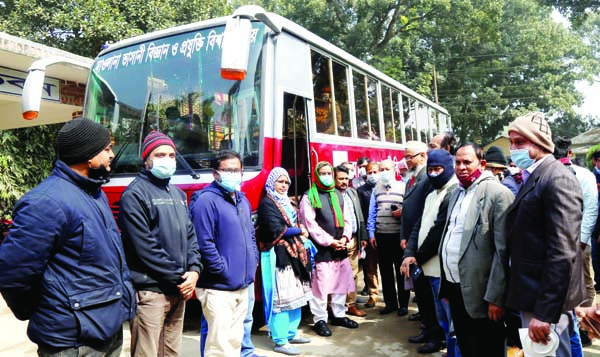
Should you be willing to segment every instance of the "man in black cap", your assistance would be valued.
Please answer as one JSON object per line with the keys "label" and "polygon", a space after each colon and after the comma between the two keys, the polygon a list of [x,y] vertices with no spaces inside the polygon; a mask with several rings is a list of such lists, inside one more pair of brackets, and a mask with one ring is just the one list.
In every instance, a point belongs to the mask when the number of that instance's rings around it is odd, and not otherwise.
{"label": "man in black cap", "polygon": [[501,148],[496,146],[492,146],[485,152],[485,156],[487,164],[485,168],[487,171],[491,171],[493,175],[497,177],[501,183],[504,179],[504,173],[507,168],[508,161]]}
{"label": "man in black cap", "polygon": [[28,336],[38,347],[38,356],[78,355],[83,356],[119,356],[122,344],[122,322],[133,318],[135,311],[135,299],[130,275],[126,265],[120,236],[106,197],[101,190],[102,180],[110,170],[110,163],[113,157],[109,130],[91,120],[79,118],[66,123],[57,135],[57,158],[52,174],[17,202],[14,209],[14,224],[0,250],[0,291],[17,318],[29,321]]}

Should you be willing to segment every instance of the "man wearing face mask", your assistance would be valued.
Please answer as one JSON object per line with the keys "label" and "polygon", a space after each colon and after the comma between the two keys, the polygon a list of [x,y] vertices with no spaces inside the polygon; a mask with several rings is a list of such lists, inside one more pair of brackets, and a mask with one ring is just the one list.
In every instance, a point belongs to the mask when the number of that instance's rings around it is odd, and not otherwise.
{"label": "man wearing face mask", "polygon": [[185,305],[185,301],[191,297],[202,267],[195,230],[188,216],[186,195],[181,189],[169,183],[176,168],[176,149],[174,143],[168,136],[153,130],[143,141],[142,156],[144,167],[134,180],[123,193],[120,203],[119,220],[127,261],[134,283],[138,308],[135,318],[130,322],[131,336],[131,355],[136,356],[149,356],[176,355],[180,353]]}
{"label": "man wearing face mask", "polygon": [[29,321],[27,332],[29,339],[38,346],[37,354],[42,357],[91,355],[98,356],[119,356],[122,346],[123,338],[122,323],[134,316],[136,307],[131,277],[126,266],[122,243],[105,194],[101,190],[102,181],[95,178],[110,171],[110,162],[114,158],[109,130],[91,120],[79,118],[67,122],[57,134],[57,157],[51,175],[20,199],[15,206],[13,213],[14,221],[9,233],[0,250],[0,292],[17,318]]}
{"label": "man wearing face mask", "polygon": [[351,183],[352,183],[351,187],[357,189],[366,183],[367,175],[366,169],[367,165],[372,161],[367,157],[360,157],[357,161],[358,172],[358,176],[354,178],[350,178]]}
{"label": "man wearing face mask", "polygon": [[503,317],[509,267],[505,228],[506,214],[514,198],[511,192],[498,181],[490,172],[485,170],[486,163],[483,150],[480,145],[472,143],[459,146],[455,160],[455,171],[460,186],[449,195],[448,211],[443,236],[439,250],[439,257],[442,265],[439,298],[448,299],[453,322],[461,355],[467,357],[492,356],[505,357],[505,339]]}
{"label": "man wearing face mask", "polygon": [[521,312],[522,326],[527,328],[532,342],[546,344],[550,341],[550,329],[554,330],[559,337],[557,356],[571,356],[570,330],[573,325],[573,308],[584,302],[585,296],[581,248],[579,244],[583,205],[582,191],[575,175],[552,156],[554,149],[550,128],[542,113],[534,112],[517,118],[510,124],[508,132],[511,145],[511,158],[523,171],[523,183],[508,214],[506,223],[511,266],[506,302],[506,306]]}
{"label": "man wearing face mask", "polygon": [[255,239],[255,233],[251,218],[251,205],[244,193],[240,192],[243,172],[242,160],[238,153],[231,151],[223,151],[218,153],[212,163],[214,181],[207,187],[193,194],[190,203],[190,215],[196,230],[204,269],[198,282],[196,291],[203,308],[203,314],[208,324],[208,333],[205,345],[205,356],[239,356],[242,348],[242,340],[246,339],[245,332],[245,319],[248,314],[250,302],[250,289],[253,285],[258,262],[258,251]]}
{"label": "man wearing face mask", "polygon": [[[370,308],[374,307],[378,299],[378,257],[374,239],[369,241],[365,248],[365,253],[364,266],[363,268],[365,284],[369,298],[364,307]],[[372,192],[379,180],[379,164],[376,162],[370,162],[366,167],[366,183],[357,189],[357,191],[364,219],[364,225],[367,226],[369,214],[369,206]]]}
{"label": "man wearing face mask", "polygon": [[367,228],[369,235],[370,245],[376,247],[379,261],[385,308],[378,312],[382,315],[396,312],[398,316],[404,316],[408,314],[408,304],[410,296],[410,291],[404,289],[404,280],[400,273],[400,268],[402,261],[403,250],[400,245],[400,222],[403,210],[404,183],[395,180],[395,165],[391,160],[387,159],[380,162],[379,167],[379,182],[373,190],[370,201]]}

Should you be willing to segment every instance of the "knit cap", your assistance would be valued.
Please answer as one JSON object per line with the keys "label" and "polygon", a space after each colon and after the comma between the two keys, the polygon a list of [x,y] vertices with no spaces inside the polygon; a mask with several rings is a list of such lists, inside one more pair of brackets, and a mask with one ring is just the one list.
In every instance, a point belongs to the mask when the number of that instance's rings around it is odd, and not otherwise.
{"label": "knit cap", "polygon": [[508,163],[506,158],[500,147],[494,146],[490,146],[485,154],[485,159],[487,163],[486,165],[490,167],[497,168],[502,168],[506,169]]}
{"label": "knit cap", "polygon": [[93,158],[111,144],[110,131],[100,124],[85,118],[78,118],[67,122],[60,130],[57,135],[57,158],[68,165],[83,163]]}
{"label": "knit cap", "polygon": [[544,114],[539,112],[533,112],[522,116],[518,117],[510,124],[508,132],[514,131],[522,135],[530,141],[543,148],[550,153],[554,152],[554,145],[552,141],[552,136],[550,127],[544,117]]}
{"label": "knit cap", "polygon": [[436,189],[440,189],[454,176],[455,172],[453,163],[453,159],[449,152],[445,150],[441,149],[434,149],[429,152],[427,162],[427,167],[441,166],[445,169],[439,176],[431,177],[428,173],[429,180],[432,185]]}
{"label": "knit cap", "polygon": [[153,150],[162,145],[167,145],[171,146],[176,151],[176,147],[173,141],[166,135],[157,131],[151,131],[146,137],[143,142],[142,151],[142,160],[146,161],[147,157],[151,154]]}

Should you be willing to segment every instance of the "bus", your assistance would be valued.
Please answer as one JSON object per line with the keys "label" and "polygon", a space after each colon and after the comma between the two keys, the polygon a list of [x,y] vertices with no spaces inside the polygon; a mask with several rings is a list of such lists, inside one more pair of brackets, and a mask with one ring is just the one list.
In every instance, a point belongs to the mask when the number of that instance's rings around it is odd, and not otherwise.
{"label": "bus", "polygon": [[[172,138],[177,147],[177,170],[171,181],[190,195],[214,180],[209,164],[219,150],[233,150],[241,155],[244,168],[242,188],[255,211],[263,194],[266,179],[272,167],[281,166],[288,171],[292,180],[290,194],[297,197],[309,188],[312,172],[317,162],[326,160],[336,165],[346,161],[354,162],[364,155],[376,161],[388,158],[397,161],[404,157],[404,144],[409,140],[429,141],[433,135],[451,129],[451,117],[445,109],[360,60],[289,20],[256,6],[243,6],[229,16],[176,27],[139,36],[108,45],[97,57],[91,67],[85,97],[83,116],[103,124],[112,133],[114,154],[111,181],[103,186],[114,214],[118,213],[120,195],[142,167],[141,148],[144,137],[152,130],[158,130]],[[43,78],[43,70],[56,59],[32,65],[23,93],[23,116],[34,113],[37,96],[34,74]]]}

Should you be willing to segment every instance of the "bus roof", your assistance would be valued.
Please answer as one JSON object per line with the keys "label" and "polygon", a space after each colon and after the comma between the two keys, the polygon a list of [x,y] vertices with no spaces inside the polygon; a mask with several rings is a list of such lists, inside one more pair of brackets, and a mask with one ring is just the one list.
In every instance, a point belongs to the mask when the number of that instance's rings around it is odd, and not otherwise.
{"label": "bus roof", "polygon": [[[282,28],[282,30],[304,40],[316,48],[328,53],[366,74],[376,78],[390,85],[399,89],[405,94],[435,109],[444,114],[450,116],[446,109],[414,91],[366,63],[301,26],[275,13],[267,12],[266,15],[273,22]],[[145,34],[120,41],[110,45],[98,55],[101,56],[121,48],[152,40],[206,28],[224,25],[230,16],[217,18],[178,26]]]}

